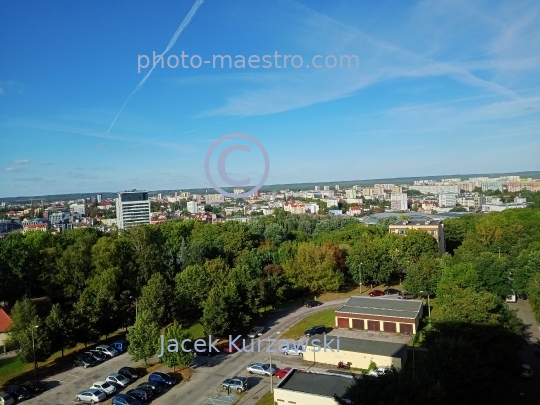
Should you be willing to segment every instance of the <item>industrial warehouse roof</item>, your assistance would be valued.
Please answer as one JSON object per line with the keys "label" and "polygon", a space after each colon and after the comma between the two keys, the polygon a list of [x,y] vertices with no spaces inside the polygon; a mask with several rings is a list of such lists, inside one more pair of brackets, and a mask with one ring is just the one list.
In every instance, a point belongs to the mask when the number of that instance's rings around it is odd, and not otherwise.
{"label": "industrial warehouse roof", "polygon": [[[330,335],[315,335],[309,339],[306,348],[306,352],[312,350],[313,347],[312,342],[316,339],[320,341],[316,344],[321,347],[320,351],[324,351],[325,344],[333,350],[337,352],[352,352],[369,354],[397,358],[401,358],[407,349],[407,345],[402,343],[374,340],[362,339],[343,337],[339,337],[339,344],[338,341],[338,336]],[[331,351],[327,347],[326,352]]]}
{"label": "industrial warehouse roof", "polygon": [[420,312],[423,304],[421,300],[411,300],[388,298],[384,298],[361,296],[352,296],[340,309],[336,310],[336,314],[360,314],[401,318],[415,319]]}
{"label": "industrial warehouse roof", "polygon": [[296,370],[294,370],[275,388],[305,393],[327,397],[332,397],[335,395],[346,400],[347,396],[347,390],[355,382],[351,376],[344,376],[332,374],[307,372]]}

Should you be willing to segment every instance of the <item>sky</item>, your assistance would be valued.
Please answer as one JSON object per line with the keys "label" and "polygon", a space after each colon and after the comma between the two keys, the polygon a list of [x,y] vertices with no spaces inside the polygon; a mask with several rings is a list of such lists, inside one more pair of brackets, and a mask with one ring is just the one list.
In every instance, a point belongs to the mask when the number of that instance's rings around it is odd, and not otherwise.
{"label": "sky", "polygon": [[[256,185],[268,171],[267,184],[308,182],[468,173],[486,173],[540,170],[540,2],[533,0],[500,1],[495,0],[358,1],[354,0],[312,1],[280,0],[256,1],[180,0],[113,2],[60,0],[52,2],[24,1],[0,3],[0,197],[66,193],[115,192],[132,188],[149,190],[212,187],[204,172],[206,155],[214,143],[228,134],[245,134],[256,139],[268,154],[268,166],[258,145],[241,137],[220,141],[208,158],[209,174],[220,187],[230,185],[218,170],[220,157],[237,144],[250,149],[233,151],[223,160],[227,175],[234,180]],[[231,55],[233,67],[212,66],[213,55]],[[163,67],[158,57],[150,75],[153,53],[160,55],[165,51]],[[343,55],[356,56],[349,65]],[[268,54],[266,66],[259,59]],[[284,67],[284,55],[290,55]]]}

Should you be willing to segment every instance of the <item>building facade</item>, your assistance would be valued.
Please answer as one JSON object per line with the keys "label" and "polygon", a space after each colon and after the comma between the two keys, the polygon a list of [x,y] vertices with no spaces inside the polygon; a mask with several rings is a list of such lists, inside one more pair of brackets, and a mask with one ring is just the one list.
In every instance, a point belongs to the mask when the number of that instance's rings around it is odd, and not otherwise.
{"label": "building facade", "polygon": [[428,218],[425,220],[405,220],[399,221],[394,224],[389,226],[389,232],[392,233],[406,236],[407,231],[411,229],[415,230],[419,230],[427,232],[435,238],[438,244],[439,254],[441,257],[446,251],[445,244],[444,225],[442,220],[435,220]]}
{"label": "building facade", "polygon": [[132,226],[151,223],[151,218],[150,203],[147,191],[135,190],[119,192],[116,201],[116,207],[117,223],[118,229],[126,229]]}
{"label": "building facade", "polygon": [[408,208],[407,200],[408,202],[407,194],[403,193],[394,193],[390,195],[391,209],[395,211],[406,211]]}

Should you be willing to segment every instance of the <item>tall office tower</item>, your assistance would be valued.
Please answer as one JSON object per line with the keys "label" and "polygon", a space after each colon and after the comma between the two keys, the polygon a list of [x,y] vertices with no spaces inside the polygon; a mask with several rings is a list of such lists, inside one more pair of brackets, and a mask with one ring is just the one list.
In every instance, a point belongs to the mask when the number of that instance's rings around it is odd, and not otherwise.
{"label": "tall office tower", "polygon": [[99,205],[102,201],[102,196],[103,195],[99,194],[97,196],[97,202]]}
{"label": "tall office tower", "polygon": [[149,224],[151,219],[150,208],[150,203],[147,191],[135,190],[119,192],[116,201],[116,205],[117,225],[119,229],[125,229],[138,224]]}

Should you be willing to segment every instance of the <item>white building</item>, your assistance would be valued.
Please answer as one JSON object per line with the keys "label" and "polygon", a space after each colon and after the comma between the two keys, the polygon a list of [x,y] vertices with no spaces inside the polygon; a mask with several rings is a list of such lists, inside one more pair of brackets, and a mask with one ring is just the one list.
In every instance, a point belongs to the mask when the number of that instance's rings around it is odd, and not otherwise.
{"label": "white building", "polygon": [[188,201],[187,204],[187,209],[189,213],[194,214],[198,213],[198,205],[196,201]]}
{"label": "white building", "polygon": [[244,194],[245,192],[245,190],[240,188],[236,188],[233,190],[233,194]]}
{"label": "white building", "polygon": [[339,200],[337,199],[327,199],[326,201],[328,209],[329,208],[335,206],[337,207],[339,202]]}
{"label": "white building", "polygon": [[70,207],[71,212],[74,213],[79,213],[83,215],[85,215],[86,211],[86,204],[71,204]]}
{"label": "white building", "polygon": [[488,190],[500,190],[502,193],[504,186],[504,184],[502,182],[498,181],[485,181],[487,182],[482,182],[481,185],[482,191],[484,192]]}
{"label": "white building", "polygon": [[306,213],[317,214],[319,210],[319,208],[318,204],[314,203],[306,203],[304,208],[304,212]]}
{"label": "white building", "polygon": [[408,209],[407,198],[407,194],[405,193],[395,193],[390,195],[391,209],[395,211],[405,211]]}
{"label": "white building", "polygon": [[137,190],[127,191],[119,192],[116,201],[116,206],[117,224],[119,229],[126,229],[132,226],[142,224],[148,224],[151,222],[150,203],[147,191]]}
{"label": "white building", "polygon": [[357,190],[355,189],[347,189],[345,192],[345,194],[346,198],[351,199],[356,199],[357,194]]}
{"label": "white building", "polygon": [[410,187],[410,190],[416,190],[424,194],[459,194],[460,190],[457,185],[415,185]]}
{"label": "white building", "polygon": [[456,206],[456,202],[457,194],[440,194],[439,197],[439,207],[454,207]]}
{"label": "white building", "polygon": [[329,186],[323,186],[323,190],[325,191],[329,191]]}
{"label": "white building", "polygon": [[99,205],[102,201],[102,196],[101,194],[97,194],[97,202]]}
{"label": "white building", "polygon": [[220,203],[224,203],[225,201],[224,196],[221,194],[207,194],[206,197],[206,204]]}

